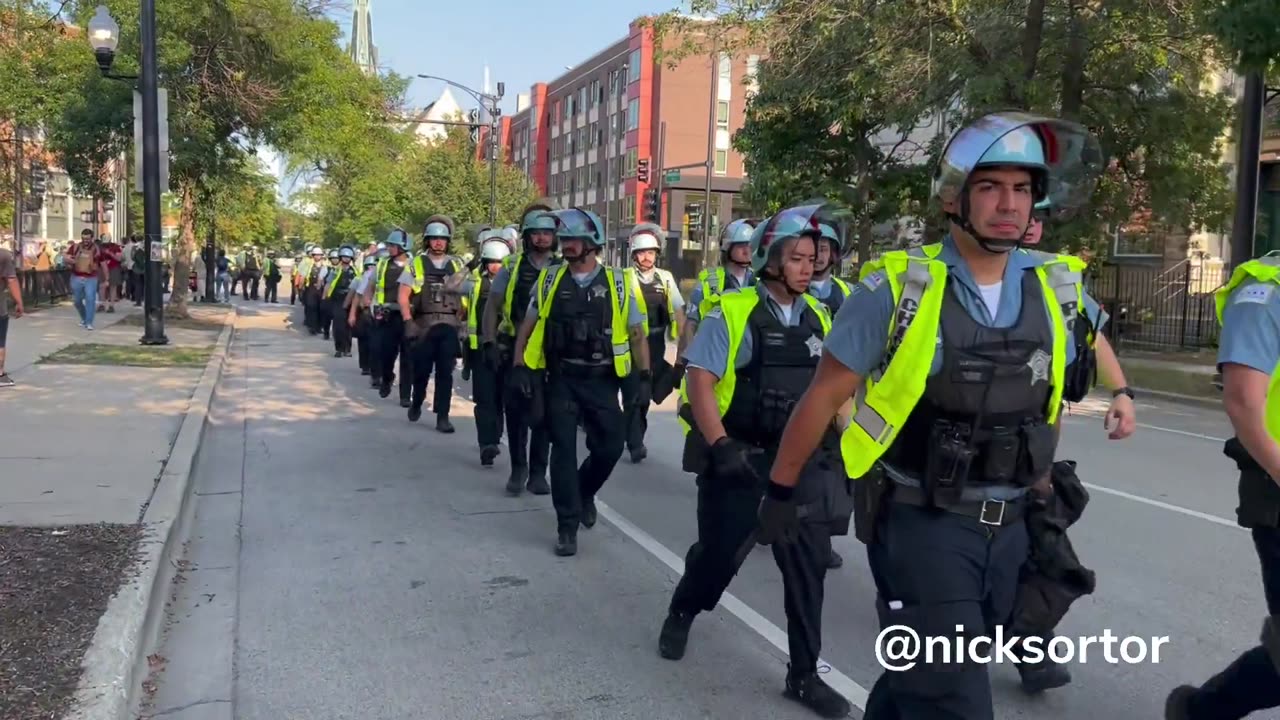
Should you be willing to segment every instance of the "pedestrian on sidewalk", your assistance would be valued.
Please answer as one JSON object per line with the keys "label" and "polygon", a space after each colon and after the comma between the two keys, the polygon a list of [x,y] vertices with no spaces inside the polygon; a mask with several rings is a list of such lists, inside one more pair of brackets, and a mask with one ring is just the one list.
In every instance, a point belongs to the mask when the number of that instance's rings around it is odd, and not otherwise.
{"label": "pedestrian on sidewalk", "polygon": [[24,306],[20,288],[17,278],[15,261],[11,252],[4,248],[0,248],[0,388],[13,387],[14,383],[5,371],[5,353],[8,325],[9,325],[8,302],[11,297],[14,303],[14,318],[21,318],[24,313]]}
{"label": "pedestrian on sidewalk", "polygon": [[131,252],[132,262],[130,275],[131,297],[135,306],[141,306],[144,300],[145,278],[146,267],[149,260],[147,246],[134,235],[134,244]]}
{"label": "pedestrian on sidewalk", "polygon": [[215,283],[215,300],[219,300],[222,302],[230,303],[230,286],[231,282],[230,261],[227,257],[225,250],[220,249],[216,260],[215,267],[216,274]]}
{"label": "pedestrian on sidewalk", "polygon": [[[103,268],[104,292],[102,292],[102,299],[105,303],[105,309],[107,313],[115,313],[115,303],[120,300],[123,284],[123,273],[122,264],[124,257],[122,247],[108,236],[101,241],[101,249],[103,256]],[[98,310],[104,310],[101,305]]]}
{"label": "pedestrian on sidewalk", "polygon": [[80,325],[88,330],[93,330],[93,323],[97,306],[98,288],[103,256],[93,237],[93,231],[87,228],[82,230],[80,243],[69,245],[64,254],[65,263],[71,268],[70,288],[74,305],[80,318]]}

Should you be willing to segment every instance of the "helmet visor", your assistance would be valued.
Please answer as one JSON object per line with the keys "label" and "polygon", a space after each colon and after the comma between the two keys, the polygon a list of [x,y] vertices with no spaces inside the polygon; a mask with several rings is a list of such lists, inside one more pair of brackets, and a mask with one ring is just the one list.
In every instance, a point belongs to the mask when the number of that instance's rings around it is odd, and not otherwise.
{"label": "helmet visor", "polygon": [[575,208],[553,212],[557,225],[557,233],[562,238],[580,238],[592,240],[598,242],[600,237],[600,230],[592,218]]}

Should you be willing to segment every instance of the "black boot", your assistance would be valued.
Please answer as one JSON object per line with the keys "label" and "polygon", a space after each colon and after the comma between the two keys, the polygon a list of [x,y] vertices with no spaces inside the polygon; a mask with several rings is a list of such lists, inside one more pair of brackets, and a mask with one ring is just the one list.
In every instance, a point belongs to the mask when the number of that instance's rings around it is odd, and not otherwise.
{"label": "black boot", "polygon": [[630,459],[633,464],[637,464],[643,461],[647,456],[647,448],[642,445],[630,450]]}
{"label": "black boot", "polygon": [[593,497],[592,499],[584,499],[582,503],[582,511],[580,521],[582,526],[589,529],[594,527],[597,521],[597,511]]}
{"label": "black boot", "polygon": [[422,408],[418,405],[411,405],[408,409],[407,417],[410,422],[417,422],[420,418],[422,414]]}
{"label": "black boot", "polygon": [[1032,664],[1020,664],[1016,666],[1021,678],[1021,688],[1025,693],[1035,695],[1051,689],[1062,687],[1070,683],[1072,679],[1071,675],[1067,667],[1046,658],[1043,662]]}
{"label": "black boot", "polygon": [[507,494],[513,496],[519,496],[522,492],[528,477],[528,471],[526,467],[513,465],[510,474],[506,487]]}
{"label": "black boot", "polygon": [[679,660],[684,656],[690,629],[695,615],[679,611],[671,610],[663,624],[660,634],[658,644],[660,657],[671,660]]}
{"label": "black boot", "polygon": [[379,394],[380,398],[387,398],[391,393],[391,382],[386,380],[382,380],[379,386]]}
{"label": "black boot", "polygon": [[481,464],[485,467],[492,467],[494,463],[494,459],[498,456],[499,450],[497,446],[493,445],[489,445],[482,448],[480,452]]}
{"label": "black boot", "polygon": [[1191,699],[1197,691],[1195,687],[1188,685],[1181,685],[1172,690],[1166,700],[1164,715],[1165,720],[1194,720],[1191,711]]}
{"label": "black boot", "polygon": [[550,488],[546,476],[546,469],[539,471],[530,472],[526,487],[533,495],[546,495],[550,493]]}
{"label": "black boot", "polygon": [[832,549],[830,553],[827,569],[836,569],[842,567],[844,562],[843,558],[839,553]]}
{"label": "black boot", "polygon": [[785,696],[802,704],[824,718],[842,718],[847,716],[853,708],[848,700],[824,683],[815,671],[799,675],[792,675],[789,671],[786,683]]}
{"label": "black boot", "polygon": [[401,408],[407,408],[411,407],[412,403],[410,398],[401,398],[400,403]]}
{"label": "black boot", "polygon": [[558,539],[555,548],[556,555],[564,557],[575,555],[577,551],[576,534],[570,531],[562,531],[559,532]]}
{"label": "black boot", "polygon": [[451,434],[455,432],[455,429],[447,415],[438,415],[436,428],[438,432],[445,434]]}

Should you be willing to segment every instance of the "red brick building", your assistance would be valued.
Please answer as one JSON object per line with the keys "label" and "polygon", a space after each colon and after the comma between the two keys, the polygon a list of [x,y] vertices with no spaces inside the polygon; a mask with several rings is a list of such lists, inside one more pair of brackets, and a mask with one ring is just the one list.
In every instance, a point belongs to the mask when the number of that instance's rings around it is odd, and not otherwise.
{"label": "red brick building", "polygon": [[[670,254],[700,253],[708,157],[713,164],[710,205],[713,241],[720,226],[749,214],[738,199],[744,180],[744,160],[731,148],[731,135],[741,126],[760,54],[717,55],[693,56],[670,68],[667,61],[656,62],[652,29],[635,20],[626,35],[553,80],[533,85],[521,98],[516,114],[502,119],[499,141],[506,161],[520,168],[558,207],[581,206],[595,211],[605,221],[610,239],[624,239],[632,226],[647,219],[646,190],[659,188],[661,203],[659,222],[669,232]],[[683,167],[678,178],[665,179],[663,169]],[[486,138],[482,132],[479,153],[482,157]]]}

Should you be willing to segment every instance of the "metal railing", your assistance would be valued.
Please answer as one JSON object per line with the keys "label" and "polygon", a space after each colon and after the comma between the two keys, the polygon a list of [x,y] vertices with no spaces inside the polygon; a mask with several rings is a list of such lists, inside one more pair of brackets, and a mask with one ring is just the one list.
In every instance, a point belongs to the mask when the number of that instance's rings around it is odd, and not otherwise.
{"label": "metal railing", "polygon": [[1106,334],[1117,349],[1130,348],[1142,350],[1197,349],[1216,347],[1218,338],[1214,293],[1229,279],[1229,274],[1221,261],[1193,258],[1182,261],[1167,269],[1148,266],[1107,262],[1093,266],[1086,279],[1087,289],[1110,316]]}
{"label": "metal railing", "polygon": [[[53,304],[70,296],[70,268],[45,270],[19,270],[17,274],[25,308],[29,310]],[[5,299],[12,311],[13,302],[12,297]]]}

